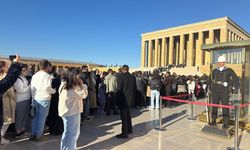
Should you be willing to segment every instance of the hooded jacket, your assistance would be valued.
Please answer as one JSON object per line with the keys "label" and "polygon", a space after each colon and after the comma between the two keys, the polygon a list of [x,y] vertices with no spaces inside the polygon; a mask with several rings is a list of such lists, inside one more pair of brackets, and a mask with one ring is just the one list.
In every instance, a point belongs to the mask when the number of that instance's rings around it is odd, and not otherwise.
{"label": "hooded jacket", "polygon": [[110,74],[106,76],[104,82],[104,83],[106,86],[106,93],[117,92],[117,80],[116,76],[115,76],[111,74]]}

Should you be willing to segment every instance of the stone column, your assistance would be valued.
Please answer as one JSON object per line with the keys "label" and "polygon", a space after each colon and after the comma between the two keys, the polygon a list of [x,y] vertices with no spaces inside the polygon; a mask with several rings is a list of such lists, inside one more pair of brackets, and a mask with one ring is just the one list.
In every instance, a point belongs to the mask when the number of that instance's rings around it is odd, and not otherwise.
{"label": "stone column", "polygon": [[231,34],[232,33],[231,30],[229,30],[228,35],[228,41],[232,41]]}
{"label": "stone column", "polygon": [[145,67],[145,53],[146,55],[145,48],[145,42],[146,41],[142,40],[141,47],[141,67]]}
{"label": "stone column", "polygon": [[162,67],[166,66],[166,39],[164,36],[162,39],[162,43],[161,50],[162,48],[162,53],[160,57],[161,57],[161,65]]}
{"label": "stone column", "polygon": [[229,40],[232,41],[232,31],[230,30],[229,36]]}
{"label": "stone column", "polygon": [[203,33],[204,32],[200,31],[198,37],[198,43],[196,47],[196,57],[195,55],[196,59],[196,64],[197,66],[201,66],[202,64],[202,48],[201,47],[203,43]]}
{"label": "stone column", "polygon": [[184,34],[180,35],[180,55],[179,59],[180,57],[179,64],[183,64],[184,62],[184,44],[185,40],[184,42],[185,38],[184,40]]}
{"label": "stone column", "polygon": [[220,42],[227,42],[228,40],[228,33],[227,28],[222,28],[221,31],[220,35],[221,33],[220,38]]}
{"label": "stone column", "polygon": [[148,66],[146,67],[152,67],[152,40],[149,40],[149,42],[148,46],[149,44],[148,49],[148,57],[147,55],[148,59]]}
{"label": "stone column", "polygon": [[161,60],[162,50],[161,45],[163,44],[160,43],[160,39],[157,39],[158,43],[157,49],[158,47],[157,60],[158,58],[157,63],[157,67],[160,67],[161,65]]}
{"label": "stone column", "polygon": [[175,41],[177,42],[173,44],[176,44],[175,48],[176,54],[175,58],[176,62],[175,62],[177,66],[179,63],[179,57],[180,59],[179,54],[179,46],[180,44],[178,40]]}
{"label": "stone column", "polygon": [[190,33],[189,36],[189,44],[187,54],[187,66],[192,66],[193,58],[192,59],[193,53],[193,41],[194,43],[193,39],[194,41],[194,37],[193,33]]}
{"label": "stone column", "polygon": [[154,61],[154,67],[157,67],[158,65],[158,59],[159,61],[158,56],[159,50],[158,43],[158,39],[155,39],[155,48]]}
{"label": "stone column", "polygon": [[230,34],[231,40],[232,41],[234,41],[234,34],[231,30],[231,36]]}
{"label": "stone column", "polygon": [[174,38],[175,37],[171,36],[169,38],[169,64],[173,64],[173,57],[174,43]]}
{"label": "stone column", "polygon": [[220,42],[227,42],[228,41],[228,37],[227,39],[228,35],[227,28],[223,28],[219,31],[221,31],[220,34]]}
{"label": "stone column", "polygon": [[[209,30],[209,37],[207,45],[208,44],[213,44],[214,42],[214,31],[213,30]],[[206,50],[205,55],[205,64],[206,66],[209,62],[210,64],[210,58],[211,60],[210,56],[211,58],[210,52],[207,52]]]}

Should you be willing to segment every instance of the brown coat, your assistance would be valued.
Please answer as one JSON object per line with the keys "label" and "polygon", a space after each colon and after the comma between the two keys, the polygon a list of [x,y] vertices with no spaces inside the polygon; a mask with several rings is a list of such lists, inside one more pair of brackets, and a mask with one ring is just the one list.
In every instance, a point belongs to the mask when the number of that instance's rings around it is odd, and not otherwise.
{"label": "brown coat", "polygon": [[89,92],[88,96],[89,100],[89,104],[90,108],[97,108],[97,104],[96,93],[95,83],[96,84],[93,78],[90,78],[89,81],[89,88],[88,86]]}

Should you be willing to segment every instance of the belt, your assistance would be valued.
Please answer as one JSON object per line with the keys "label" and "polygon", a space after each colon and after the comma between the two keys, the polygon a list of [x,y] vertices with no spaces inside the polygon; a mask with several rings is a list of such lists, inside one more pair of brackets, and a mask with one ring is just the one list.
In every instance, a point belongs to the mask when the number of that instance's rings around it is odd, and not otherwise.
{"label": "belt", "polygon": [[224,82],[222,81],[214,81],[215,84],[218,84],[223,85]]}

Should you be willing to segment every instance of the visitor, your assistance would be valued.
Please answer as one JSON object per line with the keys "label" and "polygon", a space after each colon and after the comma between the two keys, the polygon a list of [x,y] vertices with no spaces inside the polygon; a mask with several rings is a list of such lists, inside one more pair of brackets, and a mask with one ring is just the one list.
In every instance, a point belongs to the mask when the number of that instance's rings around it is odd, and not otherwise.
{"label": "visitor", "polygon": [[52,70],[52,68],[51,63],[47,60],[40,60],[39,65],[40,71],[39,71],[33,75],[31,82],[32,98],[32,104],[34,105],[36,112],[34,117],[32,120],[32,131],[31,135],[30,140],[40,141],[45,139],[42,135],[44,134],[43,133],[45,122],[49,112],[50,105],[51,95],[55,93],[57,91],[51,87],[52,80],[51,75],[49,74]]}
{"label": "visitor", "polygon": [[136,88],[136,80],[134,76],[129,73],[129,66],[125,65],[122,68],[122,74],[119,75],[118,86],[118,98],[117,103],[120,110],[120,115],[122,123],[122,133],[116,136],[118,138],[128,138],[128,134],[130,134],[133,132],[132,129],[132,123],[130,111],[131,106],[133,106],[134,98],[135,100]]}
{"label": "visitor", "polygon": [[27,65],[23,64],[21,64],[21,72],[19,77],[15,83],[14,86],[15,93],[16,107],[16,123],[15,121],[16,137],[18,138],[23,135],[26,131],[26,128],[28,121],[30,106],[31,94],[31,90],[30,85],[26,77],[28,73],[27,70]]}
{"label": "visitor", "polygon": [[[10,125],[11,124],[15,122],[15,115],[16,103],[15,98],[14,91],[13,87],[11,87],[2,95],[3,111],[4,123],[2,127],[1,133],[2,139],[2,144],[6,144],[10,141],[4,138],[5,134],[8,129]],[[6,62],[4,61],[0,61],[0,65],[2,66],[0,70],[0,80],[4,79],[7,74],[8,70],[8,66]]]}
{"label": "visitor", "polygon": [[62,136],[60,149],[63,150],[72,150],[76,149],[77,143],[78,138],[80,134],[80,129],[81,115],[80,115],[83,111],[83,102],[82,100],[86,98],[88,94],[87,86],[83,83],[82,79],[79,76],[80,71],[78,69],[74,68],[70,68],[65,72],[64,76],[64,80],[61,85],[59,89],[59,104],[58,108],[59,112],[59,116],[61,116],[63,120],[64,127],[64,131]]}
{"label": "visitor", "polygon": [[153,74],[149,82],[151,93],[151,100],[150,107],[151,111],[153,109],[159,109],[160,92],[161,88],[161,79],[159,75],[157,70],[154,70]]}

